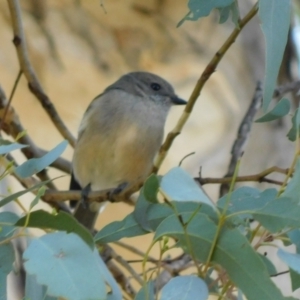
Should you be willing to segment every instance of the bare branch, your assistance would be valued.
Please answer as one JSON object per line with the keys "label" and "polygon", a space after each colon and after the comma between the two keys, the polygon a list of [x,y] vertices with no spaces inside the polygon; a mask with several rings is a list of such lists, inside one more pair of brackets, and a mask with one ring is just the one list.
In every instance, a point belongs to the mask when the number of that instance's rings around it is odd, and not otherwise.
{"label": "bare branch", "polygon": [[[2,120],[4,119],[4,123],[2,123],[2,129],[7,133],[5,134],[11,135],[14,139],[21,133],[25,131],[16,112],[12,106],[8,106],[8,101],[2,88],[0,84],[0,117]],[[22,152],[28,159],[41,157],[48,152],[36,146],[35,144],[28,134],[22,136],[18,141],[29,146],[25,148],[21,149]],[[51,164],[51,166],[62,171],[66,173],[70,173],[71,167],[70,162],[63,158],[59,158]],[[7,112],[5,119],[3,117],[6,107],[8,107]]]}
{"label": "bare branch", "polygon": [[30,62],[26,45],[25,35],[24,33],[19,2],[18,0],[8,0],[8,4],[11,16],[12,24],[14,35],[13,42],[16,48],[20,66],[28,82],[29,89],[37,98],[46,112],[49,116],[53,123],[64,138],[68,140],[70,144],[74,147],[76,140],[68,129],[63,122],[49,98],[44,91],[40,83]]}
{"label": "bare branch", "polygon": [[[244,151],[247,142],[254,118],[258,110],[261,106],[262,102],[262,86],[260,82],[258,82],[257,85],[254,96],[248,109],[240,125],[237,133],[237,137],[233,145],[231,152],[231,160],[229,165],[227,174],[223,177],[231,177],[234,173],[237,163],[239,159],[242,155]],[[220,196],[222,196],[229,191],[229,183],[223,183],[220,188]]]}

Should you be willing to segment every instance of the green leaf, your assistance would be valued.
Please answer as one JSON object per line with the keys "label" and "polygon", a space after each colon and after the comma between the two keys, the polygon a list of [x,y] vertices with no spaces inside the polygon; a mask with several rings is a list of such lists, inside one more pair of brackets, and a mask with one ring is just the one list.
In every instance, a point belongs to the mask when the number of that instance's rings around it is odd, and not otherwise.
{"label": "green leaf", "polygon": [[190,276],[178,276],[173,278],[162,288],[161,295],[161,300],[174,300],[191,299],[204,300],[208,299],[209,294],[208,289],[206,284],[203,280],[198,277],[188,275]]}
{"label": "green leaf", "polygon": [[[248,187],[242,187],[232,192],[230,196],[228,212],[233,213],[241,212],[240,218],[251,218],[251,213],[264,207],[267,203],[276,198],[278,192],[274,189],[268,189],[262,192],[254,188]],[[219,208],[224,208],[228,195],[226,195],[218,200],[217,204]]]}
{"label": "green leaf", "polygon": [[7,275],[2,272],[0,272],[0,300],[6,300],[8,299],[7,294]]}
{"label": "green leaf", "polygon": [[298,108],[292,118],[292,127],[288,133],[287,136],[290,141],[294,141],[298,138],[300,130],[299,125],[300,127],[300,109]]}
{"label": "green leaf", "polygon": [[108,269],[106,265],[103,261],[99,255],[100,254],[96,251],[94,251],[95,260],[97,261],[99,265],[99,269],[101,270],[102,276],[104,280],[110,287],[111,291],[107,296],[106,300],[122,300],[122,293],[115,279],[112,275]]}
{"label": "green leaf", "polygon": [[[116,221],[111,223],[107,225],[103,228],[96,234],[94,238],[95,242],[103,244],[116,241],[126,237],[131,237],[143,235],[149,233],[149,231],[142,228],[136,219],[133,212],[127,216],[121,221]],[[155,231],[161,222],[166,218],[175,213],[168,205],[164,204],[152,204],[147,213],[145,217],[147,220],[150,227],[151,231]],[[212,220],[217,221],[218,217],[215,211],[209,207],[193,202],[179,202],[175,204],[176,211],[180,214],[186,212],[193,212],[198,211],[203,213],[210,217]]]}
{"label": "green leaf", "polygon": [[300,255],[298,254],[294,254],[287,252],[282,249],[278,249],[277,253],[278,257],[292,269],[299,274],[300,274]]}
{"label": "green leaf", "polygon": [[102,276],[101,264],[99,266],[99,255],[96,248],[94,252],[76,235],[71,233],[67,234],[63,232],[58,232],[45,235],[38,239],[33,240],[23,255],[25,270],[30,274],[36,276],[38,284],[47,285],[47,294],[56,297],[63,297],[67,299],[78,300],[92,299],[95,300],[106,300],[106,289],[105,282]]}
{"label": "green leaf", "polygon": [[46,293],[47,290],[45,286],[38,284],[36,280],[36,277],[32,275],[26,274],[25,291],[25,299],[36,300],[42,300],[40,299],[47,300],[58,300],[57,297],[55,297],[47,296]]}
{"label": "green leaf", "polygon": [[269,202],[266,206],[259,210],[253,212],[252,214],[253,218],[257,220],[263,226],[268,230],[273,233],[277,232],[286,228],[295,228],[300,227],[300,217],[299,219],[300,211],[300,207],[298,203],[289,198],[281,197],[282,198],[275,199]]}
{"label": "green leaf", "polygon": [[30,209],[31,211],[33,207],[37,205],[41,197],[45,194],[46,188],[45,186],[42,186],[38,191],[35,198],[34,199],[30,204]]}
{"label": "green leaf", "polygon": [[18,150],[24,148],[29,146],[17,143],[13,143],[9,141],[1,139],[0,142],[0,155],[3,155],[11,152],[15,150]]}
{"label": "green leaf", "polygon": [[[134,213],[127,215],[122,221],[113,222],[107,225],[103,228],[96,234],[94,238],[95,242],[102,243],[107,243],[119,240],[125,237],[132,237],[147,234],[148,232],[141,227],[134,216]],[[155,230],[162,220],[168,216],[173,212],[170,207],[160,204],[155,204],[157,205],[152,205],[148,212],[147,219],[152,229]]]}
{"label": "green leaf", "polygon": [[153,281],[151,281],[145,284],[144,285],[137,294],[135,298],[135,300],[155,300],[154,289],[154,285]]}
{"label": "green leaf", "polygon": [[296,289],[300,288],[300,274],[296,272],[292,269],[290,267],[289,272],[290,270],[290,275],[292,290],[293,291],[298,290]]}
{"label": "green leaf", "polygon": [[[246,238],[242,235],[238,229],[233,228],[228,228],[224,226],[221,231],[212,257],[212,262],[219,264],[226,269],[230,278],[243,292],[248,300],[255,300],[259,299],[270,300],[280,300],[284,299],[281,293],[269,277],[266,267],[259,256],[251,246]],[[193,248],[193,253],[197,259],[203,262],[207,261],[209,253],[217,231],[217,225],[213,222],[204,214],[198,213],[192,219],[186,227],[187,236],[181,224],[176,216],[172,216],[167,218],[161,223],[157,229],[154,239],[156,241],[163,236],[170,236],[176,238],[177,242],[186,252],[190,253],[190,249]],[[185,222],[191,218],[191,213],[182,214],[182,220]],[[198,230],[202,228],[206,230]]]}
{"label": "green leaf", "polygon": [[295,166],[295,170],[293,174],[293,176],[289,181],[284,191],[281,195],[281,197],[288,197],[295,201],[296,202],[300,203],[300,183],[299,185],[300,179],[300,158],[298,158]]}
{"label": "green leaf", "polygon": [[277,78],[283,55],[287,41],[291,17],[291,1],[289,0],[281,1],[283,0],[259,0],[259,17],[261,21],[261,26],[266,42],[266,64],[264,84],[263,105],[264,112],[266,111],[272,98]]}
{"label": "green leaf", "polygon": [[13,269],[13,264],[15,260],[14,249],[12,243],[8,242],[8,243],[0,245],[0,272],[6,274],[6,275],[10,273]]}
{"label": "green leaf", "polygon": [[292,243],[296,245],[297,251],[299,255],[300,253],[299,254],[300,250],[300,230],[298,229],[294,229],[296,230],[289,231],[287,234],[290,239],[292,242]]}
{"label": "green leaf", "polygon": [[152,174],[146,181],[144,185],[142,190],[146,200],[152,203],[156,203],[158,202],[157,198],[157,194],[159,189],[159,180],[157,175]]}
{"label": "green leaf", "polygon": [[238,27],[238,22],[240,15],[238,6],[237,1],[235,1],[230,5],[225,7],[219,8],[218,8],[220,16],[219,22],[220,24],[225,23],[228,19],[231,12],[232,18],[232,22],[236,25],[234,26]]}
{"label": "green leaf", "polygon": [[209,15],[214,8],[222,8],[228,6],[230,6],[236,0],[209,0],[211,1],[203,0],[189,0],[188,4],[189,12],[178,24],[178,28],[185,20],[195,21],[202,17],[207,16]]}
{"label": "green leaf", "polygon": [[169,200],[175,201],[190,202],[196,202],[205,204],[210,206],[215,209],[216,209],[214,204],[208,197],[203,190],[199,187],[191,176],[180,167],[177,167],[172,169],[162,178],[161,183],[161,189],[166,196],[167,196]]}
{"label": "green leaf", "polygon": [[288,114],[290,110],[290,102],[288,99],[284,98],[280,100],[272,110],[261,117],[254,122],[267,122],[271,121],[276,120]]}
{"label": "green leaf", "polygon": [[1,207],[15,200],[19,197],[31,191],[37,190],[38,189],[44,185],[53,180],[46,180],[48,181],[41,182],[33,186],[32,187],[10,195],[6,197],[0,201],[0,207]]}
{"label": "green leaf", "polygon": [[14,225],[17,221],[19,218],[16,214],[9,212],[1,212],[0,215],[0,224],[1,228],[0,233],[0,241],[2,241],[12,236],[14,232],[15,228]]}
{"label": "green leaf", "polygon": [[149,210],[154,204],[146,200],[145,196],[144,195],[144,188],[142,188],[141,192],[135,205],[135,209],[134,210],[133,215],[138,224],[146,231],[150,232],[151,230],[151,226],[147,216]]}
{"label": "green leaf", "polygon": [[[93,238],[89,231],[83,226],[71,215],[62,211],[55,215],[49,213],[43,210],[38,210],[30,213],[29,222],[27,226],[29,227],[47,229],[62,230],[60,231],[72,232],[78,235],[90,248],[94,249],[94,243]],[[21,227],[25,225],[27,217],[25,216],[17,221],[15,225]]]}
{"label": "green leaf", "polygon": [[27,161],[21,165],[16,168],[15,169],[15,173],[19,176],[23,178],[25,178],[33,175],[41,171],[51,164],[63,153],[69,143],[65,140],[59,144],[45,155],[39,158],[34,158]]}

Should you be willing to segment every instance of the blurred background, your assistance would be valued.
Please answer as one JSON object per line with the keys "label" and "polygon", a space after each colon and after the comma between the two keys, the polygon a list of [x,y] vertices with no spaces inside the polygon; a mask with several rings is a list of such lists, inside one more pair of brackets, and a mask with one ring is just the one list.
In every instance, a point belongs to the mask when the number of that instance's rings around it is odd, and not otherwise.
{"label": "blurred background", "polygon": [[[171,0],[109,0],[105,1],[55,0],[21,0],[22,14],[31,61],[45,90],[69,129],[75,136],[82,116],[90,101],[123,74],[131,71],[142,70],[160,75],[171,83],[180,97],[188,99],[197,81],[208,62],[234,29],[234,24],[229,20],[223,25],[218,24],[218,13],[213,13],[208,17],[196,22],[185,22],[180,28],[175,27],[188,11],[187,1]],[[260,30],[259,21],[256,16],[246,27],[229,50],[213,75],[204,87],[190,118],[182,132],[176,139],[160,171],[161,175],[173,167],[178,165],[181,159],[191,152],[196,152],[184,160],[182,166],[192,177],[197,177],[201,167],[203,177],[221,177],[226,174],[230,158],[230,151],[237,134],[238,127],[251,101],[258,80],[263,80],[264,68],[264,41]],[[241,164],[240,175],[254,174],[274,165],[284,168],[288,168],[293,157],[294,146],[285,138],[290,126],[288,119],[265,124],[254,124],[248,142]],[[40,148],[51,149],[60,142],[62,138],[35,97],[29,92],[26,81],[23,76],[12,102],[26,131]],[[12,40],[13,36],[9,12],[6,1],[0,1],[0,84],[8,97],[19,71],[19,66],[15,49]],[[118,203],[108,205],[97,224],[98,229],[113,220],[120,220],[132,210],[128,205]],[[295,59],[293,44],[289,45],[278,83],[282,84],[296,78],[290,63]],[[174,127],[183,109],[182,107],[173,107],[165,127],[165,134]],[[213,200],[218,200],[219,185],[205,185],[204,188]],[[147,249],[152,237],[147,236],[137,239],[136,244],[142,250]],[[242,16],[253,6],[253,0],[239,1]],[[69,183],[69,175],[54,182],[60,189],[67,190]],[[290,288],[281,275],[276,281],[286,294],[290,294]],[[70,146],[63,156],[70,161],[72,157],[72,150]],[[55,170],[50,170],[53,177],[62,174]],[[277,269],[281,271],[286,268],[278,262]],[[11,185],[16,190],[20,187]],[[11,299],[18,299],[15,294]]]}

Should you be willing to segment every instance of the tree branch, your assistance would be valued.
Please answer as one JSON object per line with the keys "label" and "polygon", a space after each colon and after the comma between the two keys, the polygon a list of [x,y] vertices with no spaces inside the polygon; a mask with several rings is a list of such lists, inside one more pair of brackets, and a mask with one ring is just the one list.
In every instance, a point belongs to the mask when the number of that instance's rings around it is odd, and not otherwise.
{"label": "tree branch", "polygon": [[[19,117],[13,107],[8,105],[8,101],[4,92],[0,84],[0,118],[5,121],[2,124],[2,128],[6,134],[11,135],[15,140],[19,134],[25,131],[25,130],[20,121]],[[19,138],[18,142],[29,146],[21,149],[22,153],[26,156],[27,159],[41,157],[48,152],[36,146],[35,144],[28,134],[26,134]],[[71,165],[69,161],[63,158],[59,158],[53,162],[50,166],[60,170],[68,174],[69,174],[71,169]],[[7,112],[5,119],[4,118],[4,111],[8,107]]]}
{"label": "tree branch", "polygon": [[[232,147],[231,154],[231,160],[226,175],[223,177],[232,177],[234,173],[237,163],[239,159],[242,155],[244,151],[247,142],[254,118],[258,110],[261,106],[262,102],[262,86],[260,82],[258,82],[256,88],[254,96],[248,109],[240,125],[237,133],[237,137]],[[228,193],[229,189],[230,182],[228,183],[223,183],[220,188],[220,196],[222,196],[227,193]]]}
{"label": "tree branch", "polygon": [[169,150],[173,142],[177,135],[179,135],[183,127],[187,121],[200,94],[205,84],[210,77],[215,71],[219,63],[226,53],[227,51],[235,41],[237,37],[245,25],[254,17],[258,10],[257,4],[255,4],[245,17],[242,19],[222,46],[216,53],[206,67],[199,79],[190,97],[183,113],[177,123],[174,129],[168,134],[166,139],[164,143],[159,150],[159,154],[155,161],[153,168],[153,172],[157,173]]}
{"label": "tree branch", "polygon": [[16,48],[19,61],[20,67],[26,78],[28,82],[28,86],[30,90],[36,97],[40,102],[42,106],[45,110],[56,127],[63,137],[69,141],[70,145],[74,147],[76,140],[68,129],[63,122],[49,98],[44,91],[40,83],[30,62],[26,44],[25,36],[22,22],[20,5],[18,0],[8,0],[8,4],[11,16],[13,31],[14,35],[13,42]]}

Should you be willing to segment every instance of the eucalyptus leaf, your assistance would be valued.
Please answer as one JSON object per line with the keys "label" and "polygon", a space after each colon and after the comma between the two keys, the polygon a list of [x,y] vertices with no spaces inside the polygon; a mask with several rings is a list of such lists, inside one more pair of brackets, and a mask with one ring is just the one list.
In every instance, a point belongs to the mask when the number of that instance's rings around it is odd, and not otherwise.
{"label": "eucalyptus leaf", "polygon": [[[68,232],[72,232],[78,235],[90,248],[94,249],[94,243],[93,238],[90,232],[73,217],[69,214],[62,211],[54,215],[47,212],[43,210],[38,210],[30,213],[29,221],[27,227],[47,229],[52,229],[64,231]],[[27,215],[17,221],[15,225],[21,227],[25,226],[27,219]]]}
{"label": "eucalyptus leaf", "polygon": [[0,300],[7,300],[8,296],[7,298],[7,275],[4,273],[0,271]]}
{"label": "eucalyptus leaf", "polygon": [[6,275],[10,273],[13,269],[13,264],[15,260],[15,254],[12,243],[10,242],[0,245],[0,272],[6,274]]}
{"label": "eucalyptus leaf", "polygon": [[180,26],[185,20],[195,21],[202,17],[208,16],[211,12],[212,10],[216,8],[218,9],[223,8],[229,6],[234,3],[235,0],[209,0],[211,1],[203,0],[189,0],[188,3],[189,12],[188,13],[178,24],[177,26]]}
{"label": "eucalyptus leaf", "polygon": [[15,230],[16,229],[14,225],[16,221],[20,218],[14,213],[5,211],[0,213],[0,228],[1,226],[0,235],[0,241],[1,241],[8,238],[12,236]]}
{"label": "eucalyptus leaf", "polygon": [[11,152],[15,150],[18,150],[24,148],[29,146],[17,143],[12,143],[8,141],[7,140],[5,144],[3,141],[3,139],[0,148],[0,155],[3,155]]}
{"label": "eucalyptus leaf", "polygon": [[300,130],[300,109],[298,108],[295,112],[295,113],[292,118],[292,127],[288,133],[287,136],[290,141],[294,141],[298,138]]}
{"label": "eucalyptus leaf", "polygon": [[32,191],[36,190],[45,185],[51,181],[53,180],[49,180],[47,181],[41,182],[33,186],[32,187],[10,195],[4,198],[0,201],[0,207],[1,207],[15,200],[19,197],[31,191]]}
{"label": "eucalyptus leaf", "polygon": [[208,299],[209,294],[208,292],[208,288],[206,284],[203,280],[198,277],[189,275],[190,276],[178,276],[173,278],[162,288],[161,295],[161,300],[174,300],[191,299],[204,300]]}
{"label": "eucalyptus leaf", "polygon": [[[242,235],[238,229],[223,226],[218,238],[214,251],[212,262],[221,265],[227,272],[230,278],[245,295],[248,300],[255,300],[259,299],[270,300],[284,300],[282,294],[269,277],[267,269],[259,256],[249,243],[247,239]],[[181,214],[181,219],[185,222],[189,221],[184,230],[181,223],[175,215],[167,218],[161,223],[157,229],[154,239],[156,241],[160,239],[164,236],[170,236],[176,238],[178,246],[181,246],[188,254],[193,248],[193,253],[199,261],[206,263],[217,232],[217,225],[204,214],[198,213],[192,217],[191,213]]]}
{"label": "eucalyptus leaf", "polygon": [[155,300],[154,289],[154,285],[153,281],[151,281],[147,283],[140,289],[135,298],[135,300]]}
{"label": "eucalyptus leaf", "polygon": [[283,0],[259,0],[259,17],[261,21],[261,26],[266,42],[266,63],[264,84],[263,103],[263,109],[266,111],[272,99],[275,86],[284,51],[286,46],[290,24],[291,18],[291,1],[289,0],[281,1]]}
{"label": "eucalyptus leaf", "polygon": [[273,233],[277,232],[286,228],[295,228],[300,227],[300,217],[299,219],[300,211],[300,207],[297,202],[289,198],[285,197],[280,197],[282,198],[275,199],[271,201],[265,206],[261,209],[253,212],[252,215],[254,219],[260,222],[262,226],[263,226],[268,230]]}
{"label": "eucalyptus leaf", "polygon": [[58,298],[56,297],[47,296],[46,293],[47,290],[45,286],[38,284],[36,280],[36,276],[32,275],[26,274],[25,289],[25,299],[36,300],[42,300],[40,299],[47,300],[58,300]]}
{"label": "eucalyptus leaf", "polygon": [[296,289],[300,288],[300,274],[292,269],[290,267],[289,271],[290,269],[290,275],[292,290],[293,291],[298,290]]}
{"label": "eucalyptus leaf", "polygon": [[293,176],[289,181],[284,191],[281,195],[281,197],[288,197],[292,199],[294,201],[300,203],[300,183],[299,185],[300,179],[300,158],[298,158],[295,166],[295,170],[293,174]]}
{"label": "eucalyptus leaf", "polygon": [[288,99],[284,98],[280,100],[273,109],[255,121],[259,123],[272,121],[281,118],[289,113],[290,109],[290,102]]}
{"label": "eucalyptus leaf", "polygon": [[15,169],[15,173],[19,176],[23,178],[25,178],[33,175],[41,171],[47,167],[51,164],[63,153],[69,143],[65,140],[64,140],[54,148],[46,154],[43,156],[39,158],[34,158],[30,159],[21,165],[16,168]]}
{"label": "eucalyptus leaf", "polygon": [[170,201],[187,202],[196,202],[203,203],[210,206],[215,209],[216,209],[214,204],[209,198],[203,190],[199,187],[191,176],[180,167],[177,167],[172,169],[162,178],[161,183],[161,189],[163,193]]}
{"label": "eucalyptus leaf", "polygon": [[99,300],[106,300],[106,287],[101,268],[97,259],[95,259],[95,254],[77,235],[72,233],[69,234],[62,232],[48,234],[32,241],[29,246],[25,251],[23,255],[25,269],[30,275],[35,275],[38,283],[47,286],[47,294],[54,297],[63,297],[67,299],[78,300],[84,300],[88,299]]}
{"label": "eucalyptus leaf", "polygon": [[290,253],[282,249],[278,249],[277,253],[278,257],[292,269],[299,274],[300,274],[300,255],[298,254],[296,254]]}

